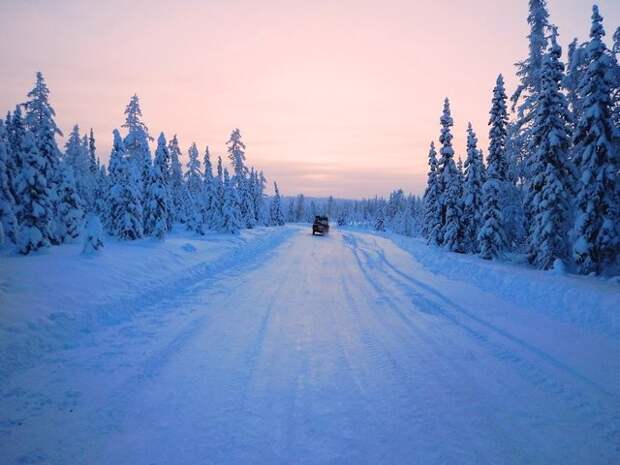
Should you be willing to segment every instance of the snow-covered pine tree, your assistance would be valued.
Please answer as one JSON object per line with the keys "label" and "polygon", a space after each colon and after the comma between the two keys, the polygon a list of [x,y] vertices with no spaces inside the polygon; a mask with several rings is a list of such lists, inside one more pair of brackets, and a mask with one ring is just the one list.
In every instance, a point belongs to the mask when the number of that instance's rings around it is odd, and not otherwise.
{"label": "snow-covered pine tree", "polygon": [[172,210],[172,214],[173,222],[181,222],[185,221],[184,215],[183,194],[183,175],[181,161],[180,163],[181,151],[176,133],[169,143],[168,149],[170,157],[170,194],[173,207]]}
{"label": "snow-covered pine tree", "polygon": [[[33,134],[39,154],[47,162],[40,166],[44,170],[41,174],[45,177],[50,191],[48,196],[52,206],[52,222],[54,223],[57,215],[58,190],[60,182],[59,164],[60,160],[60,152],[55,139],[56,135],[63,136],[54,119],[55,112],[49,101],[49,90],[41,72],[37,72],[35,86],[28,94],[28,99],[24,104],[26,112],[24,121],[26,127]],[[56,224],[54,225],[49,240],[54,244],[59,244],[59,239],[55,230]]]}
{"label": "snow-covered pine tree", "polygon": [[220,227],[220,232],[236,234],[240,230],[241,226],[240,212],[238,207],[239,203],[237,196],[237,191],[232,181],[229,176],[228,170],[224,168],[223,195],[223,199],[221,215],[222,221]]}
{"label": "snow-covered pine tree", "polygon": [[9,241],[15,244],[17,243],[18,226],[16,213],[17,207],[11,184],[10,171],[9,167],[10,163],[9,143],[6,128],[4,122],[0,119],[0,228],[3,230],[0,238],[0,245]]}
{"label": "snow-covered pine tree", "polygon": [[74,242],[79,238],[81,231],[84,215],[81,199],[77,189],[72,166],[64,159],[60,164],[60,184],[58,192],[59,197],[58,204],[58,229],[59,239],[63,242]]}
{"label": "snow-covered pine tree", "polygon": [[569,253],[568,233],[570,221],[570,200],[572,196],[573,176],[574,171],[570,165],[568,154],[570,146],[570,115],[566,98],[560,90],[560,86],[564,71],[564,64],[560,61],[561,51],[554,34],[551,38],[552,43],[550,49],[543,59],[543,69],[540,95],[535,107],[534,121],[532,127],[532,147],[535,151],[531,156],[533,178],[529,184],[531,190],[529,193],[531,221],[528,237],[528,261],[541,269],[550,269],[558,259],[565,263]]}
{"label": "snow-covered pine tree", "polygon": [[451,129],[453,122],[450,111],[449,100],[445,98],[443,112],[440,119],[441,129],[439,140],[441,145],[438,175],[438,183],[441,189],[440,202],[440,212],[441,228],[439,236],[441,245],[452,251],[463,252],[463,226],[461,222],[462,212],[462,201],[460,177],[454,159],[454,151],[452,145],[452,137]]}
{"label": "snow-covered pine tree", "polygon": [[171,222],[169,221],[170,213],[170,203],[166,175],[169,157],[166,138],[162,132],[158,138],[154,161],[151,170],[151,175],[149,184],[146,191],[145,220],[145,233],[153,236],[161,240],[165,238],[166,233],[171,229]]}
{"label": "snow-covered pine tree", "polygon": [[442,194],[440,186],[439,171],[439,166],[434,142],[432,140],[428,154],[428,160],[429,170],[427,176],[427,183],[423,197],[424,205],[424,218],[423,233],[426,238],[429,245],[441,245],[441,228],[442,224],[441,217],[441,206]]}
{"label": "snow-covered pine tree", "polygon": [[18,212],[18,222],[20,228],[18,240],[19,251],[24,255],[51,245],[51,240],[56,237],[54,231],[55,223],[53,219],[54,211],[49,185],[46,176],[49,171],[47,165],[48,161],[40,153],[34,136],[31,131],[27,131],[21,144],[22,149],[21,158],[22,165],[18,182],[18,193],[20,200],[20,206]]}
{"label": "snow-covered pine tree", "polygon": [[295,203],[295,202],[294,198],[290,198],[289,197],[288,202],[286,217],[286,221],[291,223],[296,222]]}
{"label": "snow-covered pine tree", "polygon": [[106,169],[105,165],[100,165],[97,170],[95,181],[95,196],[94,211],[99,217],[105,227],[110,224],[109,217],[109,208],[108,201],[111,187],[109,177],[106,173]]}
{"label": "snow-covered pine tree", "polygon": [[82,253],[84,255],[92,255],[101,251],[104,247],[103,236],[103,228],[100,220],[98,216],[94,214],[90,214],[87,219],[84,234],[84,241]]}
{"label": "snow-covered pine tree", "polygon": [[202,188],[203,184],[202,182],[201,163],[199,159],[199,152],[195,143],[192,143],[188,150],[189,159],[187,165],[187,169],[185,176],[190,194],[196,199],[200,198],[202,195]]}
{"label": "snow-covered pine tree", "polygon": [[214,190],[215,194],[214,201],[214,206],[211,218],[211,228],[220,231],[223,227],[223,218],[222,214],[224,207],[224,180],[222,160],[218,155],[216,172],[216,176],[214,179]]}
{"label": "snow-covered pine tree", "polygon": [[99,173],[99,166],[96,154],[96,143],[93,129],[91,127],[88,138],[88,151],[89,169],[92,179],[96,179]]}
{"label": "snow-covered pine tree", "polygon": [[280,194],[277,183],[274,181],[274,195],[271,201],[270,210],[270,225],[275,226],[283,226],[285,223],[285,221],[281,206],[281,199]]}
{"label": "snow-covered pine tree", "polygon": [[203,196],[202,209],[203,223],[209,228],[213,229],[213,217],[214,213],[217,208],[216,192],[216,188],[209,148],[208,145],[205,149],[203,160]]}
{"label": "snow-covered pine tree", "polygon": [[575,150],[574,160],[579,172],[580,178],[577,184],[577,215],[575,227],[576,240],[574,245],[573,256],[581,273],[600,273],[617,259],[620,245],[620,215],[618,203],[618,174],[620,167],[619,155],[614,149],[612,142],[614,131],[612,120],[611,84],[609,74],[612,64],[610,53],[602,39],[605,33],[597,5],[593,6],[590,40],[587,46],[587,68],[578,89],[582,107],[582,114],[577,126],[574,138]]}
{"label": "snow-covered pine tree", "polygon": [[477,138],[470,122],[468,123],[467,132],[467,157],[464,166],[463,208],[464,246],[465,252],[475,253],[479,252],[478,241],[478,235],[482,222],[483,201],[482,196],[482,188],[484,181],[484,169],[481,152],[477,147]]}
{"label": "snow-covered pine tree", "polygon": [[580,83],[587,66],[587,44],[579,44],[576,38],[569,44],[568,55],[568,62],[565,76],[563,78],[563,86],[566,91],[567,96],[572,118],[571,123],[571,128],[574,129],[576,123],[581,117],[581,106],[578,89]]}
{"label": "snow-covered pine tree", "polygon": [[[8,179],[8,186],[15,203],[15,208],[14,212],[17,216],[17,208],[20,202],[17,193],[17,181],[19,176],[21,165],[21,142],[23,139],[23,124],[21,127],[22,133],[13,126],[13,115],[8,111],[4,126],[4,137],[7,154],[6,161],[6,175]],[[18,126],[22,121],[20,116]],[[14,233],[17,234],[17,229]]]}
{"label": "snow-covered pine tree", "polygon": [[84,202],[84,206],[91,210],[94,202],[94,181],[91,175],[90,156],[88,152],[88,139],[85,135],[84,140],[80,134],[79,126],[75,124],[72,130],[65,146],[65,153],[63,159],[64,163],[69,165],[71,169],[74,184],[80,198]]}
{"label": "snow-covered pine tree", "polygon": [[239,201],[239,209],[243,226],[251,229],[256,224],[255,217],[254,206],[251,191],[250,181],[248,177],[249,172],[245,164],[246,160],[245,151],[247,146],[242,142],[240,130],[236,128],[232,132],[227,144],[228,156],[234,171],[232,182],[237,192],[237,197]]}
{"label": "snow-covered pine tree", "polygon": [[265,194],[265,190],[267,185],[267,180],[262,170],[259,172],[257,172],[257,191],[255,195],[255,208],[258,224],[268,225],[269,221],[269,212],[266,206]]}
{"label": "snow-covered pine tree", "polygon": [[549,26],[548,20],[549,14],[547,9],[546,0],[529,0],[529,13],[526,21],[530,27],[530,32],[527,37],[529,42],[529,52],[527,58],[517,63],[517,77],[521,80],[511,98],[513,110],[517,111],[516,125],[511,132],[510,146],[514,152],[509,155],[510,162],[517,165],[516,172],[520,182],[528,176],[526,172],[526,162],[530,148],[531,124],[533,117],[533,109],[536,101],[537,95],[541,88],[541,75],[543,55],[547,46],[547,40],[546,36]]}
{"label": "snow-covered pine tree", "polygon": [[506,126],[507,122],[506,105],[506,97],[503,78],[501,73],[497,79],[493,94],[492,104],[489,123],[490,127],[489,136],[490,142],[487,160],[487,178],[483,186],[483,220],[478,236],[478,240],[480,251],[480,256],[485,259],[491,259],[499,257],[506,248],[506,236],[501,204],[505,187],[506,174],[505,151]]}
{"label": "snow-covered pine tree", "polygon": [[[240,130],[236,128],[232,132],[227,144],[228,156],[234,171],[234,177],[236,178],[236,182],[245,179],[247,171],[245,164],[246,158],[245,153],[246,147],[243,141],[242,143]],[[238,184],[236,188],[240,188]]]}
{"label": "snow-covered pine tree", "polygon": [[127,129],[127,134],[124,140],[124,145],[127,159],[134,164],[140,175],[139,191],[140,197],[140,201],[143,203],[146,187],[150,180],[151,160],[151,154],[149,146],[150,137],[147,126],[142,122],[142,113],[138,96],[135,93],[131,98],[125,110],[125,122],[121,127]]}
{"label": "snow-covered pine tree", "polygon": [[143,237],[143,211],[140,199],[140,190],[141,178],[138,166],[133,161],[129,159],[126,153],[123,140],[120,135],[119,131],[115,128],[113,148],[110,159],[110,175],[112,186],[110,190],[110,214],[113,233],[123,240],[134,240]]}
{"label": "snow-covered pine tree", "polygon": [[305,198],[303,194],[299,194],[296,199],[295,204],[295,222],[300,222],[305,221]]}
{"label": "snow-covered pine tree", "polygon": [[376,212],[374,223],[374,229],[381,232],[385,231],[385,210],[383,207],[379,207]]}

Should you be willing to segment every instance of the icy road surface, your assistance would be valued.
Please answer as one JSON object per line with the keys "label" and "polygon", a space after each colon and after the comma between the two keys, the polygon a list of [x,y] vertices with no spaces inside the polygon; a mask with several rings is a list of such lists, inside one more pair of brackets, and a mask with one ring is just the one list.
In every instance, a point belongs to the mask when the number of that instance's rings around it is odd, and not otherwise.
{"label": "icy road surface", "polygon": [[357,464],[495,464],[620,464],[620,341],[616,337],[517,306],[462,280],[454,281],[435,275],[388,239],[358,232],[336,231],[325,237],[312,237],[308,229],[291,227],[289,236],[212,276],[176,283],[155,299],[146,299],[134,318],[80,335],[79,343],[66,349],[50,351],[37,362],[5,379],[0,387],[0,464],[132,465]]}

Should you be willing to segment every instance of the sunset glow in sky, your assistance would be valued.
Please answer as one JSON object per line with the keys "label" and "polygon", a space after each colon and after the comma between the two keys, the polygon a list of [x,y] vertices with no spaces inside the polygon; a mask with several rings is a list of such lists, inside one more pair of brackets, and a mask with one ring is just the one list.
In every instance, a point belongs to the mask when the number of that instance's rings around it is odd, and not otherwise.
{"label": "sunset glow in sky", "polygon": [[[99,156],[107,161],[114,128],[122,125],[124,108],[132,93],[140,95],[144,119],[152,134],[178,135],[184,151],[193,140],[203,149],[207,143],[215,154],[223,154],[230,130],[239,126],[246,142],[248,161],[266,172],[269,179],[278,181],[284,194],[333,195],[340,197],[383,196],[396,187],[419,194],[424,188],[428,142],[437,138],[443,97],[451,97],[457,154],[464,154],[466,124],[471,120],[486,151],[487,117],[491,90],[498,72],[504,73],[510,93],[515,84],[513,63],[527,55],[527,0],[479,0],[295,1],[258,0],[104,1],[1,0],[0,7],[2,74],[0,90],[0,111],[6,112],[25,99],[38,69],[45,74],[60,127],[67,134],[75,123],[95,130]],[[551,21],[558,25],[564,53],[572,37],[587,38],[592,2],[585,0],[550,0]],[[620,23],[620,0],[598,1],[609,40]]]}

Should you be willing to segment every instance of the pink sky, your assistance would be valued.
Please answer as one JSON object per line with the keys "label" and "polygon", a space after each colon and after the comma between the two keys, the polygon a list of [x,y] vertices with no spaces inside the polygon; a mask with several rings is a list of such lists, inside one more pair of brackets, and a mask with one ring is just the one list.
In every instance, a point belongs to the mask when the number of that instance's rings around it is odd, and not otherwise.
{"label": "pink sky", "polygon": [[[239,127],[247,144],[249,161],[266,172],[269,179],[278,181],[284,194],[333,195],[341,197],[383,196],[396,187],[419,194],[423,191],[428,143],[437,137],[443,97],[451,97],[457,154],[464,154],[466,124],[471,120],[485,150],[487,142],[487,117],[491,90],[498,72],[504,73],[510,93],[515,84],[513,63],[527,54],[527,0],[315,1],[236,0],[206,1],[87,1],[3,0],[0,4],[2,75],[0,110],[10,110],[31,88],[36,70],[44,72],[59,124],[66,134],[74,123],[95,130],[100,158],[107,160],[114,128],[122,124],[124,107],[134,91],[140,96],[145,120],[154,136],[163,130],[170,137],[176,132],[185,150],[193,140],[201,147],[208,144],[216,155],[225,152],[225,143],[232,128]],[[551,20],[559,26],[564,51],[572,37],[587,38],[592,2],[583,0],[550,0]],[[609,39],[620,22],[620,0],[604,0],[599,2]]]}

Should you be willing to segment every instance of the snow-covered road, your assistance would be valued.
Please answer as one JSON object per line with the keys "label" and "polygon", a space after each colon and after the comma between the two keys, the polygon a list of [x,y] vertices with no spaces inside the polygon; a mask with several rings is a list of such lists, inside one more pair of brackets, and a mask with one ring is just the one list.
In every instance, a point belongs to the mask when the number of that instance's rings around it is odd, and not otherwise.
{"label": "snow-covered road", "polygon": [[387,238],[351,231],[334,231],[326,237],[312,237],[308,228],[292,228],[289,237],[207,279],[193,280],[155,301],[148,301],[135,318],[82,335],[80,345],[47,354],[40,362],[9,377],[0,388],[0,464],[215,464],[589,464],[620,464],[620,342],[617,337],[517,306],[464,280],[451,280],[431,272]]}

